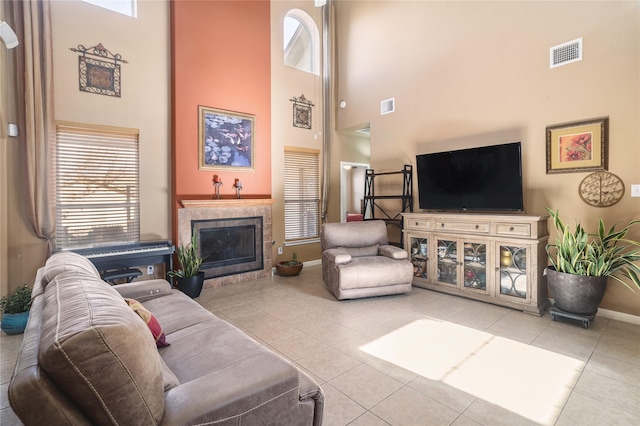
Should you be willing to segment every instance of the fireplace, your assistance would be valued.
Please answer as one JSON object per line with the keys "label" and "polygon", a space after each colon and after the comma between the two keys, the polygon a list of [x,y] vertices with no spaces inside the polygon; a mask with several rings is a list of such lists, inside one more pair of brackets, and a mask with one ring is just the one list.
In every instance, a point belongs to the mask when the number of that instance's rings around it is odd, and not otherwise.
{"label": "fireplace", "polygon": [[263,269],[263,246],[262,217],[246,217],[242,218],[235,218],[192,220],[192,232],[195,232],[198,239],[199,256],[203,258],[203,263],[200,269],[205,272],[205,278],[219,277]]}
{"label": "fireplace", "polygon": [[177,245],[188,245],[195,230],[198,240],[198,244],[206,258],[201,268],[205,273],[205,288],[231,285],[245,281],[265,278],[272,275],[272,218],[271,211],[272,199],[230,199],[210,200],[196,199],[194,200],[179,200],[182,207],[178,209],[177,226]]}

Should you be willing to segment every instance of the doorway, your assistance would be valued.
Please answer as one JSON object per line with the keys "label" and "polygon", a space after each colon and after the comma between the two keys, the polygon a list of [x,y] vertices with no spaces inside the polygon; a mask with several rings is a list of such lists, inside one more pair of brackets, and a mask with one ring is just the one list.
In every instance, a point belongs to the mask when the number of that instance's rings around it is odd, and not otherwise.
{"label": "doorway", "polygon": [[340,214],[341,222],[346,222],[347,214],[361,214],[364,197],[365,173],[370,166],[369,164],[362,163],[346,162],[340,161]]}

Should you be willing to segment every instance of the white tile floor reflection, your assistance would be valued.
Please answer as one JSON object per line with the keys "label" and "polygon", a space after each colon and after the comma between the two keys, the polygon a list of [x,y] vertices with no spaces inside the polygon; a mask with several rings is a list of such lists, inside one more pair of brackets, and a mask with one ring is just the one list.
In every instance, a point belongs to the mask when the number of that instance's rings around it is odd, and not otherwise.
{"label": "white tile floor reflection", "polygon": [[[273,277],[204,291],[198,301],[209,310],[230,322],[304,369],[320,383],[325,392],[324,425],[534,425],[640,425],[640,327],[598,317],[588,330],[573,322],[552,322],[549,314],[539,317],[508,309],[416,288],[411,294],[337,302],[324,288],[319,265],[305,268],[299,277]],[[3,335],[0,339],[1,372],[0,425],[20,424],[9,408],[6,391],[21,338]]]}

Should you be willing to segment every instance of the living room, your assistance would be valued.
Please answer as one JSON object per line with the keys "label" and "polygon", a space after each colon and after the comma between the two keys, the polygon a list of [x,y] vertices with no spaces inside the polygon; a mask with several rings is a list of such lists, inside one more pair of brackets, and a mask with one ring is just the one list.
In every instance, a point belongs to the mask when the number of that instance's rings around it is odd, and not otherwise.
{"label": "living room", "polygon": [[[479,2],[340,1],[333,2],[335,16],[332,147],[329,179],[328,222],[340,222],[339,161],[370,164],[375,171],[398,170],[405,164],[415,164],[416,154],[483,145],[522,141],[526,213],[543,215],[547,206],[560,211],[569,222],[579,221],[593,230],[599,216],[609,225],[637,220],[640,200],[630,197],[631,185],[640,183],[640,27],[638,1]],[[244,185],[243,194],[273,198],[273,259],[286,258],[295,250],[303,262],[320,259],[320,245],[285,246],[282,172],[285,146],[322,150],[322,86],[320,77],[284,66],[281,31],[285,14],[295,8],[306,11],[322,29],[321,13],[311,1],[199,2],[140,1],[135,19],[79,1],[51,1],[56,120],[140,129],[141,240],[174,239],[178,200],[213,195],[212,172],[198,169],[198,105],[256,115],[255,172],[221,172],[224,195],[231,196],[233,179],[240,178]],[[1,48],[1,138],[0,277],[3,296],[21,284],[32,284],[37,269],[45,262],[46,245],[35,236],[28,219],[28,199],[23,187],[22,139],[7,136],[7,124],[17,122],[13,51]],[[547,174],[546,126],[609,116],[608,170],[621,178],[627,190],[618,204],[605,208],[590,207],[581,200],[577,189],[587,173]],[[78,91],[78,54],[68,50],[79,45],[92,46],[99,43],[123,56],[121,98]],[[637,323],[640,312],[640,294],[610,285],[601,306],[611,318]],[[583,60],[550,70],[549,47],[583,37]],[[291,98],[303,95],[314,103],[311,130],[291,126]],[[395,98],[395,113],[380,115],[380,101]],[[353,130],[370,126],[370,138],[355,136]],[[11,22],[4,3],[0,20]],[[284,255],[277,255],[278,246],[284,246]],[[631,237],[640,239],[637,229]]]}
{"label": "living room", "polygon": [[[336,44],[335,101],[344,100],[347,108],[336,108],[329,182],[328,221],[339,221],[339,161],[370,163],[373,169],[383,171],[401,169],[403,164],[414,164],[416,154],[522,140],[525,207],[528,214],[544,214],[548,206],[593,227],[600,216],[608,223],[628,223],[637,211],[638,200],[630,197],[630,186],[638,180],[638,64],[636,2],[510,2],[469,4],[456,2],[336,2]],[[260,52],[248,67],[226,66],[216,57],[199,68],[192,65],[204,56],[197,46],[203,35],[190,30],[176,39],[183,44],[173,56],[193,55],[171,64],[170,3],[140,1],[136,20],[80,1],[52,2],[56,119],[140,129],[141,240],[172,239],[178,196],[213,194],[212,172],[197,169],[197,104],[257,115],[257,169],[255,173],[223,174],[229,196],[234,178],[242,177],[244,193],[274,198],[273,248],[284,246],[283,185],[281,174],[284,145],[321,149],[321,91],[318,77],[282,65],[282,22],[287,12],[297,7],[307,11],[321,27],[321,16],[311,2],[273,2],[268,9],[263,2],[194,2],[197,7],[211,8],[216,17],[234,10],[243,15],[250,4],[262,18],[261,34],[252,22],[252,32],[241,31],[246,43]],[[581,201],[577,189],[585,173],[546,174],[545,128],[550,125],[604,116],[610,116],[609,170],[619,176],[628,188],[621,202],[607,208],[592,208]],[[45,249],[28,224],[18,139],[6,136],[6,123],[15,122],[14,90],[9,72],[3,73],[3,160],[2,293],[32,280],[43,261]],[[78,91],[77,55],[68,49],[98,42],[124,56],[121,99]],[[585,38],[584,61],[549,70],[548,48],[581,36]],[[640,295],[630,295],[625,288],[609,288],[601,307],[633,316],[640,316]],[[291,98],[303,94],[316,103],[312,130],[291,127]],[[294,248],[303,262],[320,258],[319,243]],[[379,115],[380,100],[395,98],[396,113]],[[178,80],[172,92],[171,81],[182,76],[180,62],[188,70],[203,69],[199,75],[186,74],[184,88]],[[372,130],[369,142],[350,131],[369,122]],[[246,67],[262,76],[249,75],[238,89],[226,79],[238,80]],[[219,38],[214,34],[220,23],[205,31],[217,40],[230,38],[230,30],[225,27]],[[584,35],[564,22],[575,19],[591,31]],[[11,51],[3,50],[3,63],[10,64]],[[220,75],[209,79],[211,67]],[[295,250],[285,246],[285,258]],[[381,36],[376,28],[387,28]]]}

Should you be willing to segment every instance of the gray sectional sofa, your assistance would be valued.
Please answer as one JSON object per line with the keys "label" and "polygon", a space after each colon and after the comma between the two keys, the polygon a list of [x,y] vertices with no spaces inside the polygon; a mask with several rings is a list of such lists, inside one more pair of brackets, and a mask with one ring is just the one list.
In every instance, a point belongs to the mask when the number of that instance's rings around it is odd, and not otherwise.
{"label": "gray sectional sofa", "polygon": [[[83,257],[70,252],[62,252],[53,255],[39,271],[34,285],[31,314],[13,376],[9,386],[9,400],[14,411],[26,425],[57,424],[185,425],[200,424],[235,425],[321,425],[323,410],[323,391],[309,376],[235,327],[217,317],[163,280],[142,281],[112,286],[101,280],[93,264]],[[138,300],[161,326],[167,346],[160,347],[146,320],[130,307],[123,297]]]}

